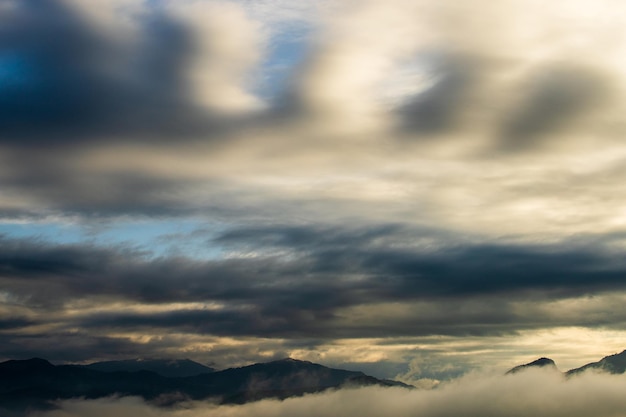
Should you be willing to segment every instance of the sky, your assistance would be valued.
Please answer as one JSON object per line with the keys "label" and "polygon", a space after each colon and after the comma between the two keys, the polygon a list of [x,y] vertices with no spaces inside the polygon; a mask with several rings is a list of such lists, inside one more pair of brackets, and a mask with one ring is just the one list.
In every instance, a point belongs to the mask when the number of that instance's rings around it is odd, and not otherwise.
{"label": "sky", "polygon": [[0,0],[0,360],[43,357],[57,363],[80,363],[123,358],[189,358],[220,369],[289,357],[422,385],[436,384],[478,369],[505,369],[547,355],[564,371],[626,349],[626,207],[625,196],[626,6],[621,0],[464,0],[300,0]]}

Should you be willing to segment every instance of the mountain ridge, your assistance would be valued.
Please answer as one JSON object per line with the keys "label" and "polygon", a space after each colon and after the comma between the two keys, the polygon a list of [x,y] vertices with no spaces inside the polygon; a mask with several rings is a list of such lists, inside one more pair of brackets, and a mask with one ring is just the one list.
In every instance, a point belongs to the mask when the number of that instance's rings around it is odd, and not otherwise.
{"label": "mountain ridge", "polygon": [[156,359],[151,358],[145,359],[138,358],[134,359],[95,362],[85,365],[73,365],[89,369],[104,372],[114,372],[123,371],[134,372],[144,370],[154,372],[162,376],[169,377],[182,377],[193,376],[204,373],[216,372],[215,369],[196,362],[189,359]]}
{"label": "mountain ridge", "polygon": [[[55,365],[42,358],[32,358],[25,360],[10,360],[0,363],[0,415],[10,417],[22,416],[31,411],[53,409],[56,401],[74,398],[94,399],[112,396],[137,396],[154,405],[169,406],[188,400],[208,400],[220,404],[241,404],[268,398],[283,399],[333,389],[368,386],[415,388],[401,382],[376,378],[359,371],[332,368],[311,362],[288,358],[216,371],[190,360],[143,360],[107,361],[84,365]],[[568,378],[590,370],[617,374],[626,373],[626,350],[565,372],[560,372],[552,359],[544,357],[510,369],[506,374],[512,374],[532,368],[552,369]],[[181,376],[165,376],[148,369],[135,369],[139,365],[169,365],[175,367],[181,364],[192,365],[195,370],[211,369],[213,371]],[[99,366],[107,371],[93,369]]]}
{"label": "mountain ridge", "polygon": [[621,374],[626,372],[626,350],[621,352],[603,357],[600,361],[589,363],[578,368],[572,369],[566,372],[566,375],[570,376],[579,374],[586,371],[593,370],[610,373],[611,374]]}
{"label": "mountain ridge", "polygon": [[11,360],[0,363],[0,415],[21,415],[30,409],[38,410],[54,408],[54,401],[75,398],[95,399],[111,396],[138,396],[151,403],[160,406],[168,406],[187,400],[209,400],[222,404],[239,404],[269,398],[281,399],[333,389],[376,385],[384,387],[412,387],[397,381],[381,380],[358,371],[331,368],[318,364],[289,358],[265,363],[260,363],[190,376],[167,377],[148,370],[131,371],[125,370],[106,372],[75,365],[54,365],[45,360],[36,358],[22,361]]}
{"label": "mountain ridge", "polygon": [[507,371],[506,374],[513,374],[531,368],[552,368],[556,371],[561,372],[564,376],[569,377],[575,376],[587,371],[591,371],[604,372],[612,374],[622,374],[626,372],[626,350],[622,351],[622,352],[606,356],[596,362],[589,363],[577,368],[574,368],[564,372],[559,371],[555,362],[551,359],[544,357],[540,358],[528,363],[516,366]]}

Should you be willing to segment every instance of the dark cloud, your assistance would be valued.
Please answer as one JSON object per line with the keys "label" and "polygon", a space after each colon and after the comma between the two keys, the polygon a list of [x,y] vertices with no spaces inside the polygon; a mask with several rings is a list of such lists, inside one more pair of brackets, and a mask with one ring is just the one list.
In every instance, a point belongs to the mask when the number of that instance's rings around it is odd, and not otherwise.
{"label": "dark cloud", "polygon": [[[213,240],[220,244],[236,247],[276,247],[293,248],[297,250],[314,247],[318,248],[329,247],[342,247],[347,249],[354,248],[356,242],[370,242],[377,239],[391,236],[404,237],[406,232],[401,224],[387,224],[378,226],[372,226],[364,228],[352,228],[346,227],[341,229],[331,226],[300,226],[289,225],[272,227],[262,226],[253,226],[228,230]],[[434,233],[435,230],[422,229],[421,233]]]}
{"label": "dark cloud", "polygon": [[[521,330],[558,326],[618,326],[626,320],[623,315],[593,310],[555,311],[549,304],[558,300],[625,291],[623,277],[626,270],[620,255],[583,245],[535,245],[486,244],[442,245],[436,249],[416,245],[420,231],[391,225],[369,228],[346,228],[305,226],[257,227],[227,231],[212,241],[233,253],[234,257],[208,261],[179,257],[154,258],[139,249],[73,245],[54,245],[46,242],[3,238],[0,242],[0,280],[3,290],[13,303],[32,312],[28,322],[9,320],[2,325],[6,333],[39,325],[104,335],[128,332],[176,332],[212,336],[332,340],[338,338],[444,335],[502,335]],[[64,312],[67,306],[86,301],[102,308],[68,316]],[[158,310],[132,309],[132,305],[163,305],[194,302],[199,305],[174,307]],[[121,302],[129,307],[118,311],[105,307],[113,302]],[[99,341],[88,347],[97,351]]]}
{"label": "dark cloud", "polygon": [[128,39],[126,43],[109,39],[87,22],[85,18],[56,0],[23,0],[5,8],[0,15],[0,64],[10,66],[17,75],[0,78],[0,142],[13,145],[72,144],[104,138],[108,140],[149,135],[152,139],[174,134],[180,137],[195,131],[207,131],[209,116],[191,101],[184,73],[194,49],[193,37],[181,24],[157,11],[148,12],[138,17],[139,39]]}
{"label": "dark cloud", "polygon": [[431,77],[433,85],[418,94],[406,103],[396,110],[401,119],[401,126],[409,132],[413,132],[422,135],[436,134],[452,130],[457,126],[461,114],[468,102],[466,95],[472,83],[476,77],[476,62],[468,58],[456,57],[429,57],[435,62]]}
{"label": "dark cloud", "polygon": [[[128,33],[121,30],[113,36],[110,21],[100,26],[61,0],[0,0],[0,182],[4,194],[26,202],[16,208],[6,198],[0,205],[0,214],[7,218],[35,218],[52,214],[98,218],[128,215],[151,216],[182,216],[198,211],[193,199],[199,197],[198,187],[211,188],[211,195],[219,194],[222,183],[212,186],[211,178],[190,178],[171,166],[187,166],[185,146],[212,146],[234,128],[241,128],[253,119],[249,114],[218,114],[198,104],[197,93],[189,74],[194,58],[201,54],[198,36],[191,27],[158,5],[142,8],[141,12],[123,16],[131,21]],[[135,151],[138,163],[117,161],[116,156],[130,149]],[[163,172],[164,164],[153,159],[168,158],[172,164]],[[205,214],[216,207],[208,202],[202,208]],[[98,162],[89,163],[90,157]]]}
{"label": "dark cloud", "polygon": [[211,310],[207,309],[179,310],[162,313],[104,313],[87,316],[77,322],[82,328],[114,332],[124,329],[142,332],[159,331],[181,331],[192,334],[237,337],[284,338],[294,339],[315,337],[321,340],[331,340],[345,338],[366,338],[439,335],[466,336],[488,336],[512,334],[517,331],[568,323],[557,323],[551,318],[538,319],[527,312],[514,312],[512,306],[498,303],[492,299],[486,298],[480,302],[493,302],[495,306],[481,309],[476,302],[453,301],[445,308],[441,305],[421,307],[409,307],[401,314],[390,314],[385,310],[386,306],[374,306],[362,308],[367,317],[350,317],[350,313],[345,311],[335,315],[324,311],[286,308],[271,310],[260,308]]}
{"label": "dark cloud", "polygon": [[552,137],[562,138],[561,135],[554,135],[561,129],[573,125],[587,112],[593,111],[602,101],[607,99],[608,89],[607,85],[608,81],[597,72],[571,66],[562,66],[550,68],[541,68],[538,74],[531,75],[526,82],[527,90],[521,93],[522,99],[512,111],[505,122],[501,132],[504,148],[511,151],[517,151],[535,147],[546,140],[550,141]]}
{"label": "dark cloud", "polygon": [[[419,248],[420,239],[433,237],[434,230],[409,228],[398,225],[384,225],[351,230],[347,229],[310,227],[262,228],[256,227],[225,232],[217,241],[234,243],[238,239],[241,247],[276,248],[292,248],[296,254],[305,253],[304,260],[310,261],[311,271],[320,273],[353,272],[379,278],[386,283],[376,290],[379,297],[386,297],[384,287],[388,287],[390,299],[402,298],[404,293],[409,297],[458,296],[529,290],[574,292],[608,289],[615,285],[621,286],[619,277],[624,266],[618,259],[581,242],[577,246],[559,245],[458,244],[443,246],[437,249]],[[596,278],[591,282],[588,278],[591,272]]]}
{"label": "dark cloud", "polygon": [[[538,291],[549,297],[575,296],[593,292],[623,288],[622,275],[625,267],[618,256],[585,246],[468,244],[431,249],[409,246],[405,240],[411,232],[394,225],[352,230],[312,226],[240,229],[226,232],[212,242],[228,244],[228,250],[239,250],[241,256],[211,261],[203,261],[180,257],[148,258],[149,253],[133,250],[80,245],[53,245],[48,243],[4,238],[1,242],[0,269],[16,290],[32,281],[44,285],[57,285],[62,289],[58,296],[62,298],[86,295],[110,295],[148,302],[215,300],[267,303],[266,309],[273,305],[317,309],[358,304],[362,302],[498,294],[518,294],[525,291]],[[36,300],[34,288],[24,288],[31,298]]]}
{"label": "dark cloud", "polygon": [[3,347],[1,356],[8,359],[29,359],[35,357],[43,357],[54,362],[84,362],[100,357],[113,357],[122,358],[146,356],[158,356],[166,346],[165,342],[154,347],[155,351],[151,352],[145,344],[142,349],[141,344],[133,342],[127,338],[113,337],[105,335],[91,334],[85,331],[80,332],[72,331],[52,331],[47,333],[29,334],[25,333],[12,334],[8,333],[0,334],[0,339]]}
{"label": "dark cloud", "polygon": [[332,320],[322,314],[308,313],[304,310],[298,311],[289,311],[285,309],[281,311],[282,315],[269,313],[256,308],[239,309],[231,308],[217,311],[199,309],[191,310],[179,310],[170,312],[151,314],[134,313],[126,314],[96,314],[87,318],[80,324],[88,328],[113,329],[152,329],[156,328],[176,330],[199,334],[226,336],[294,337],[332,337],[333,330],[326,327],[332,324]]}
{"label": "dark cloud", "polygon": [[5,210],[8,218],[30,217],[36,218],[51,212],[78,215],[85,218],[102,219],[126,215],[153,216],[157,217],[166,215],[181,216],[195,211],[192,203],[184,201],[181,196],[191,188],[201,185],[207,186],[208,181],[201,181],[185,178],[176,178],[138,171],[130,167],[114,171],[102,172],[84,170],[75,166],[82,156],[68,152],[64,153],[55,148],[44,155],[22,152],[14,153],[15,158],[8,162],[4,167],[8,172],[0,176],[6,191],[19,195],[28,188],[30,197],[42,202],[43,206],[34,207],[30,210]]}
{"label": "dark cloud", "polygon": [[36,323],[32,320],[22,317],[17,317],[7,317],[0,319],[0,331],[14,329],[23,328]]}

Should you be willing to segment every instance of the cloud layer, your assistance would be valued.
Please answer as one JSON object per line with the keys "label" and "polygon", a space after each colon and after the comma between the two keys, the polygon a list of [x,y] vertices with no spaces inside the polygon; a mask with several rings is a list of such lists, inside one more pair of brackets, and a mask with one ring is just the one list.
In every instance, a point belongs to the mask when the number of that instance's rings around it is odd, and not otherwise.
{"label": "cloud layer", "polygon": [[[619,191],[624,149],[620,142],[624,81],[620,65],[622,5],[617,2],[557,2],[548,6],[512,0],[496,6],[477,1],[469,3],[414,1],[325,3],[296,10],[272,2],[256,5],[231,1],[175,2],[152,6],[129,0],[93,8],[78,0],[44,2],[3,0],[0,65],[2,69],[0,114],[3,167],[0,176],[7,195],[0,208],[9,218],[23,216],[185,214],[219,215],[246,204],[253,213],[263,210],[294,216],[293,208],[318,202],[308,215],[323,220],[337,212],[368,218],[383,216],[388,220],[400,216],[413,224],[417,210],[423,221],[474,231],[504,228],[515,234],[529,233],[609,229],[621,221],[612,195]],[[262,97],[254,90],[271,79],[274,97]],[[280,80],[272,74],[280,65],[287,66]],[[306,29],[293,40],[295,22]],[[270,20],[268,9],[282,11]],[[497,217],[483,215],[488,208]]]}
{"label": "cloud layer", "polygon": [[[221,248],[222,255],[206,261],[182,256],[153,257],[146,251],[69,244],[63,245],[5,238],[1,240],[2,325],[4,353],[9,357],[46,354],[52,360],[71,361],[104,354],[112,345],[121,357],[183,353],[196,338],[199,350],[193,354],[224,365],[229,363],[217,345],[237,345],[236,340],[260,340],[255,349],[263,348],[272,357],[345,339],[408,338],[410,346],[418,343],[414,338],[439,337],[494,337],[568,326],[622,329],[626,316],[617,313],[626,295],[622,278],[626,270],[621,257],[595,241],[566,245],[495,245],[491,243],[444,244],[435,231],[408,230],[395,224],[371,229],[270,228],[230,229],[210,239],[211,246]],[[242,360],[260,360],[244,344],[231,348],[230,355],[240,352]],[[52,339],[61,343],[59,351],[45,347]],[[431,246],[434,238],[440,245]]]}
{"label": "cloud layer", "polygon": [[69,417],[86,415],[101,416],[116,414],[122,417],[134,415],[192,417],[197,415],[208,416],[227,416],[232,417],[254,415],[265,417],[284,416],[306,417],[311,416],[342,416],[349,415],[378,416],[382,414],[393,416],[424,416],[459,415],[474,416],[497,415],[532,416],[608,416],[619,415],[626,405],[622,394],[625,387],[624,377],[592,374],[566,381],[555,372],[530,372],[520,375],[503,377],[473,375],[445,385],[434,390],[415,390],[371,388],[340,391],[279,401],[263,401],[240,406],[223,406],[217,407],[205,404],[190,404],[191,408],[164,410],[153,408],[133,398],[91,401],[68,401],[61,404],[62,410],[34,415],[50,417]]}
{"label": "cloud layer", "polygon": [[[623,200],[625,147],[624,6],[619,0],[521,1],[437,1],[417,0],[314,2],[197,0],[171,1],[118,0],[96,5],[86,0],[0,0],[0,289],[0,357],[33,355],[60,361],[100,359],[115,351],[121,356],[191,356],[226,366],[291,354],[329,363],[390,364],[384,376],[409,375],[426,354],[439,355],[427,377],[436,379],[484,363],[484,353],[530,355],[524,341],[564,331],[575,341],[581,331],[623,332],[625,215]],[[148,221],[155,225],[149,237],[128,225]],[[185,224],[184,231],[170,232],[175,223]],[[63,233],[82,230],[73,241]]]}

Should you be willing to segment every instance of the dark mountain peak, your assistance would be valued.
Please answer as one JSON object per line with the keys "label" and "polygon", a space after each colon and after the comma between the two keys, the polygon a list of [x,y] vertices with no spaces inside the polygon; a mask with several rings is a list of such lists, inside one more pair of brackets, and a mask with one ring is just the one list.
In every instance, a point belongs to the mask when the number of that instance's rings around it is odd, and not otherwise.
{"label": "dark mountain peak", "polygon": [[175,359],[162,359],[136,358],[134,359],[98,362],[83,366],[86,368],[102,372],[129,372],[150,371],[166,377],[184,377],[214,372],[214,369],[188,359],[179,360]]}
{"label": "dark mountain peak", "polygon": [[622,352],[604,357],[600,361],[587,364],[581,367],[570,370],[566,372],[566,375],[570,376],[578,374],[588,370],[592,370],[614,374],[621,374],[626,372],[626,350],[622,351]]}
{"label": "dark mountain peak", "polygon": [[255,372],[260,372],[269,375],[278,376],[296,374],[301,376],[306,374],[310,376],[315,375],[316,379],[322,376],[326,377],[331,375],[338,376],[342,378],[360,377],[365,375],[363,372],[332,368],[313,362],[289,358],[282,359],[269,362],[252,364],[239,369]]}
{"label": "dark mountain peak", "polygon": [[513,368],[506,372],[506,374],[513,374],[523,370],[535,368],[544,368],[549,369],[558,370],[555,363],[552,359],[544,357],[535,360],[529,363],[517,366]]}
{"label": "dark mountain peak", "polygon": [[550,358],[542,357],[526,365],[529,366],[536,366],[540,367],[549,366],[556,366],[555,362],[551,359]]}
{"label": "dark mountain peak", "polygon": [[237,368],[236,369],[281,369],[290,369],[288,370],[297,369],[332,369],[319,364],[308,361],[301,360],[290,358],[284,358],[282,359],[276,360],[268,362],[262,362]]}
{"label": "dark mountain peak", "polygon": [[311,363],[311,362],[295,359],[290,357],[286,357],[286,358],[281,359],[271,362],[288,362],[301,363],[299,362],[307,363]]}
{"label": "dark mountain peak", "polygon": [[55,366],[48,361],[44,359],[38,358],[32,358],[25,360],[10,360],[0,363],[0,371],[11,372],[30,372],[53,369]]}
{"label": "dark mountain peak", "polygon": [[330,389],[349,387],[373,385],[386,386],[407,386],[391,381],[384,381],[366,375],[362,372],[331,368],[316,363],[290,358],[284,358],[276,361],[254,364],[237,368],[232,368],[213,373],[191,377],[187,381],[211,390],[214,395],[221,397],[223,403],[242,403],[267,398],[278,398],[282,399]]}
{"label": "dark mountain peak", "polygon": [[289,364],[298,366],[299,365],[303,366],[310,365],[318,365],[311,363],[313,362],[296,359],[289,357],[281,359],[264,363],[262,364]]}

